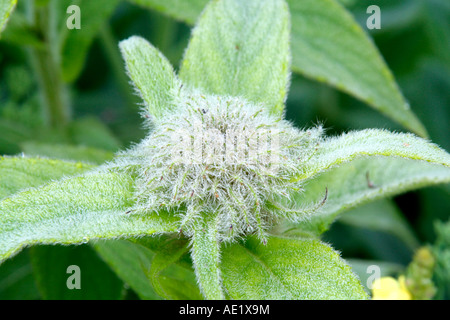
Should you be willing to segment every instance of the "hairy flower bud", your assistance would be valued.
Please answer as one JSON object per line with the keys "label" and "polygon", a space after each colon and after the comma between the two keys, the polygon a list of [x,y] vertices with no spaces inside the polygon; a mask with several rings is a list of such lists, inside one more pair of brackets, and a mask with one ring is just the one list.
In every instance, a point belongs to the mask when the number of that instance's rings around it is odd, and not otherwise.
{"label": "hairy flower bud", "polygon": [[322,131],[321,127],[303,131],[296,128],[287,121],[268,112],[263,106],[252,104],[240,98],[189,93],[183,94],[177,103],[177,108],[151,124],[152,130],[149,136],[131,150],[121,155],[120,164],[133,172],[136,176],[136,200],[133,212],[139,213],[168,209],[180,215],[180,228],[186,236],[191,236],[196,223],[201,215],[216,215],[221,240],[231,240],[249,233],[257,233],[263,241],[267,227],[277,218],[286,216],[293,211],[283,207],[278,203],[289,203],[289,198],[293,192],[298,192],[302,187],[296,178],[302,171],[302,162],[311,157],[321,139]]}

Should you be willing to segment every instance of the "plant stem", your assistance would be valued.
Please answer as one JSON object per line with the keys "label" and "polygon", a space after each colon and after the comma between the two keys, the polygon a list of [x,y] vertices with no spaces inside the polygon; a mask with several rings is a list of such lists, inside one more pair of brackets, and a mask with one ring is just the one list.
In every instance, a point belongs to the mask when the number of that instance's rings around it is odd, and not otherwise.
{"label": "plant stem", "polygon": [[32,18],[35,28],[41,36],[45,48],[30,48],[30,54],[32,63],[38,83],[42,99],[42,108],[45,123],[53,128],[62,128],[66,126],[70,120],[71,112],[67,95],[67,89],[62,79],[57,48],[55,45],[56,37],[53,36],[51,28],[53,27],[52,20],[54,17],[51,11],[51,4],[44,6],[36,6],[33,10]]}

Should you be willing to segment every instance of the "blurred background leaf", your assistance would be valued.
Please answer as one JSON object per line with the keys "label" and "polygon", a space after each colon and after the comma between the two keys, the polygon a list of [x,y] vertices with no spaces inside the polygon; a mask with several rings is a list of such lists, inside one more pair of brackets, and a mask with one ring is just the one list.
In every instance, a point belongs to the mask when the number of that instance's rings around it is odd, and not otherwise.
{"label": "blurred background leaf", "polygon": [[[61,43],[62,67],[63,79],[68,82],[76,80],[83,67],[86,60],[86,55],[92,42],[101,29],[106,23],[118,4],[119,0],[99,0],[95,1],[85,0],[81,0],[76,3],[79,6],[82,13],[82,29],[70,31],[64,27],[65,19],[62,20],[63,24],[59,28],[64,30]],[[70,3],[68,4],[61,8],[67,8]]]}
{"label": "blurred background leaf", "polygon": [[392,234],[397,237],[413,250],[417,249],[419,245],[419,242],[408,222],[392,201],[383,199],[352,210],[346,213],[340,218],[339,222],[354,227]]}
{"label": "blurred background leaf", "polygon": [[32,268],[29,256],[29,250],[27,249],[5,262],[0,268],[0,300],[31,300],[40,299],[41,296],[34,279]]}
{"label": "blurred background leaf", "polygon": [[198,300],[202,299],[196,280],[189,254],[186,252],[187,246],[187,240],[164,235],[130,240],[99,241],[94,243],[94,247],[98,253],[127,285],[142,299],[156,300],[163,299],[178,299],[187,300],[191,299]]}
{"label": "blurred background leaf", "polygon": [[5,27],[8,20],[17,2],[17,0],[5,0],[0,3],[0,32],[2,32]]}
{"label": "blurred background leaf", "polygon": [[437,288],[437,299],[446,300],[450,299],[450,219],[446,222],[437,221],[435,224],[435,228],[437,236],[436,242],[434,244],[432,249],[436,260],[436,266],[434,270],[434,278]]}
{"label": "blurred background leaf", "polygon": [[[116,275],[97,255],[88,245],[81,245],[79,246],[36,246],[30,249],[31,262],[36,283],[43,299],[56,300],[97,300],[101,299],[110,300],[120,299],[124,292],[124,287],[122,282]],[[67,268],[73,265],[79,267],[79,289],[76,288],[70,289],[67,285],[68,278],[74,273]]]}

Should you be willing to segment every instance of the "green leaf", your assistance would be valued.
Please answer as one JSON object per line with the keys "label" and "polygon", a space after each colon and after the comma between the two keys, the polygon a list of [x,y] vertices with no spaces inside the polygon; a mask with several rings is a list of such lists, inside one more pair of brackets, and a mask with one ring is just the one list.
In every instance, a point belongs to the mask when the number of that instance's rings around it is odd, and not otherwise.
{"label": "green leaf", "polygon": [[450,24],[449,20],[450,14],[450,5],[448,1],[442,0],[430,0],[421,2],[422,5],[421,12],[425,17],[424,18],[425,29],[429,36],[436,54],[445,62],[447,67],[450,67],[450,58],[448,53],[450,49],[450,44],[448,40],[450,37]]}
{"label": "green leaf", "polygon": [[202,298],[197,285],[194,273],[179,266],[174,265],[188,250],[186,240],[175,238],[162,239],[162,237],[158,243],[158,247],[152,251],[156,250],[156,254],[153,259],[149,270],[147,270],[147,275],[158,294],[166,299],[181,300],[192,299],[196,300]]}
{"label": "green leaf", "polygon": [[25,246],[35,244],[68,244],[85,243],[92,239],[107,239],[145,235],[161,232],[175,232],[176,216],[167,212],[161,212],[157,214],[127,214],[128,208],[132,205],[133,191],[133,181],[128,175],[104,172],[97,172],[83,176],[66,179],[50,183],[42,187],[25,191],[4,199],[0,203],[0,261],[5,259],[16,253]]}
{"label": "green leaf", "polygon": [[343,6],[334,0],[288,0],[292,17],[292,34],[293,70],[316,80],[322,81],[354,96],[360,99],[410,130],[422,136],[427,136],[426,129],[412,111],[403,96],[391,72],[382,58],[376,47],[368,36]]}
{"label": "green leaf", "polygon": [[[80,8],[81,29],[76,29],[68,30],[66,25],[60,27],[65,31],[61,45],[62,69],[62,75],[65,82],[74,82],[82,70],[89,47],[102,26],[106,23],[118,4],[119,0],[98,0],[94,1],[86,0],[81,0],[76,3]],[[62,22],[67,22],[63,18]]]}
{"label": "green leaf", "polygon": [[68,176],[80,174],[87,170],[92,169],[91,165],[86,164],[79,162],[68,162],[57,160],[20,157],[0,157],[0,199],[13,194],[23,189],[40,186],[50,180],[54,180],[62,178],[64,176]]}
{"label": "green leaf", "polygon": [[101,121],[97,118],[93,117],[87,117],[82,119],[74,121],[70,124],[69,132],[74,144],[78,145],[82,145],[98,149],[101,149],[113,152],[119,151],[121,144],[117,138],[113,134],[109,128]]}
{"label": "green leaf", "polygon": [[97,252],[119,277],[133,289],[141,299],[153,300],[162,299],[156,292],[147,277],[145,271],[149,269],[151,265],[151,262],[155,254],[149,249],[141,245],[124,240],[114,240],[110,241],[96,241],[92,243]]}
{"label": "green leaf", "polygon": [[128,39],[121,41],[119,45],[124,59],[129,76],[133,82],[137,92],[139,93],[145,104],[145,113],[153,116],[158,119],[163,115],[166,110],[173,108],[173,99],[176,92],[180,87],[172,66],[162,53],[141,37],[133,36]]}
{"label": "green leaf", "polygon": [[242,96],[253,102],[263,104],[274,113],[282,114],[289,84],[290,66],[289,34],[290,30],[289,13],[286,3],[281,0],[232,0],[226,1],[221,0],[210,2],[197,23],[181,66],[180,77],[189,86],[202,89],[209,93],[223,95]]}
{"label": "green leaf", "polygon": [[130,2],[143,7],[153,9],[161,12],[165,14],[178,20],[186,21],[190,24],[194,24],[198,16],[203,9],[205,7],[209,0],[146,0],[128,0]]}
{"label": "green leaf", "polygon": [[306,234],[314,236],[323,233],[340,213],[371,201],[396,195],[419,188],[450,182],[450,156],[447,152],[428,142],[411,134],[398,134],[380,130],[364,130],[346,134],[326,140],[319,145],[315,154],[310,161],[302,164],[304,172],[298,179],[305,179],[304,191],[292,200],[300,207],[311,202],[316,203],[323,200],[324,191],[328,189],[328,196],[323,206],[310,219],[300,223],[282,222],[271,231],[275,234],[280,234],[296,236]]}
{"label": "green leaf", "polygon": [[0,154],[18,154],[21,150],[19,143],[23,141],[30,138],[32,134],[32,130],[20,123],[0,118],[0,133],[1,131],[0,140]]}
{"label": "green leaf", "polygon": [[[291,32],[292,70],[319,81],[324,82],[361,100],[402,125],[422,136],[427,136],[427,132],[423,125],[411,110],[388,67],[373,42],[346,9],[335,0],[287,0],[291,16],[292,28]],[[175,0],[133,0],[131,1],[159,11],[192,24],[208,0],[191,0],[187,1]],[[213,22],[210,33],[214,35],[212,30],[217,30],[219,24]],[[222,50],[222,43],[217,40],[217,50]],[[248,74],[261,72],[257,67]],[[213,68],[204,71],[214,70],[221,66],[213,65]],[[244,18],[250,20],[258,14]],[[226,37],[216,37],[224,42]],[[260,21],[270,27],[271,23]],[[195,80],[199,83],[204,80]],[[218,6],[217,3],[210,6]],[[180,10],[187,6],[186,10]]]}
{"label": "green leaf", "polygon": [[8,27],[1,35],[1,40],[5,42],[11,43],[20,46],[30,46],[39,49],[44,49],[45,45],[39,34],[35,29],[30,23],[27,18],[24,14],[17,10],[11,18],[8,23]]}
{"label": "green leaf", "polygon": [[435,299],[444,300],[450,299],[450,220],[446,221],[448,222],[436,221],[434,226],[437,238],[432,248],[433,254],[436,260],[436,265],[434,271],[434,275],[435,283],[437,286],[437,293]]}
{"label": "green leaf", "polygon": [[40,295],[33,276],[28,250],[25,250],[0,266],[0,300],[30,300],[39,299]]}
{"label": "green leaf", "polygon": [[[66,247],[62,246],[36,246],[31,248],[30,253],[34,276],[38,287],[43,299],[52,300],[116,300],[121,298],[123,290],[123,284],[111,270],[97,255],[88,245]],[[67,282],[80,285],[79,289],[67,287]],[[79,279],[71,281],[69,278],[79,271]],[[80,270],[74,271],[68,270],[68,266],[77,266]]]}
{"label": "green leaf", "polygon": [[284,299],[306,299],[310,300],[329,299],[366,299],[367,295],[356,276],[352,272],[349,266],[340,258],[339,254],[325,244],[317,240],[288,239],[276,237],[270,237],[266,245],[262,244],[256,237],[249,237],[242,243],[223,247],[221,268],[223,273],[223,284],[231,299]]}
{"label": "green leaf", "polygon": [[143,299],[181,299],[186,300],[193,299],[197,300],[202,299],[191,264],[183,261],[178,261],[183,253],[187,251],[187,240],[176,238],[172,235],[162,235],[157,237],[148,237],[126,240],[102,241],[95,242],[94,247],[101,256],[119,276],[126,283]]}
{"label": "green leaf", "polygon": [[206,299],[221,300],[225,298],[224,294],[222,290],[220,263],[220,244],[218,240],[218,234],[217,219],[215,215],[212,214],[199,223],[192,238],[192,246],[191,253],[195,271],[201,291]]}
{"label": "green leaf", "polygon": [[439,164],[445,166],[449,171],[450,163],[450,154],[444,150],[426,140],[417,137],[412,134],[393,133],[383,130],[369,129],[367,130],[355,131],[325,140],[317,147],[317,151],[306,163],[302,164],[304,169],[304,174],[299,177],[299,179],[310,179],[320,173],[328,170],[333,167],[360,157],[371,156],[382,157],[380,156],[396,157],[415,160],[425,161],[431,164]]}
{"label": "green leaf", "polygon": [[[427,186],[450,182],[450,171],[448,167],[421,161],[391,157],[370,157],[357,159],[323,173],[305,185],[305,192],[298,196],[293,200],[300,205],[321,199],[324,191],[327,187],[329,191],[327,200],[320,210],[312,216],[310,220],[299,224],[284,222],[278,228],[284,232],[294,232],[298,228],[314,234],[320,234],[327,230],[332,222],[343,212],[374,200],[388,197]],[[370,187],[366,175],[368,171],[370,175],[370,184],[376,187]]]}
{"label": "green leaf", "polygon": [[22,151],[28,156],[40,156],[64,160],[81,161],[96,164],[100,164],[113,159],[114,154],[112,152],[85,146],[77,146],[66,144],[53,144],[30,141],[21,143]]}
{"label": "green leaf", "polygon": [[17,3],[17,0],[2,0],[0,3],[0,33],[5,29],[6,25],[7,22],[9,18]]}
{"label": "green leaf", "polygon": [[376,201],[354,209],[346,213],[339,218],[339,222],[356,227],[367,229],[374,231],[383,232],[394,235],[407,244],[412,251],[418,248],[420,244],[411,227],[406,219],[392,201],[385,199]]}

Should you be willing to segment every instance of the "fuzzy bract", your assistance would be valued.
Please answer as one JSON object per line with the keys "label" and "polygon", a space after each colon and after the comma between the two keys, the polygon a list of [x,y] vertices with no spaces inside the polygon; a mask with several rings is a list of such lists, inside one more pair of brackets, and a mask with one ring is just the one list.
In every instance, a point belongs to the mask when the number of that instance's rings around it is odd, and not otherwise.
{"label": "fuzzy bract", "polygon": [[216,215],[220,240],[232,240],[249,233],[257,233],[261,239],[265,240],[265,231],[277,218],[286,217],[306,218],[305,212],[295,212],[285,206],[292,194],[302,189],[301,183],[294,178],[302,172],[302,164],[313,155],[322,138],[322,127],[301,131],[279,116],[273,115],[263,106],[250,103],[241,98],[201,94],[196,92],[184,92],[177,98],[175,111],[169,111],[161,118],[151,123],[151,131],[147,138],[130,150],[120,156],[117,163],[119,167],[132,172],[136,177],[135,205],[131,213],[156,212],[162,209],[167,209],[180,216],[179,231],[191,237],[196,224],[205,215]]}

